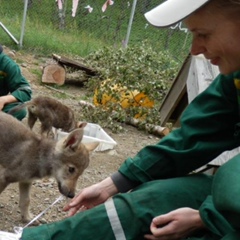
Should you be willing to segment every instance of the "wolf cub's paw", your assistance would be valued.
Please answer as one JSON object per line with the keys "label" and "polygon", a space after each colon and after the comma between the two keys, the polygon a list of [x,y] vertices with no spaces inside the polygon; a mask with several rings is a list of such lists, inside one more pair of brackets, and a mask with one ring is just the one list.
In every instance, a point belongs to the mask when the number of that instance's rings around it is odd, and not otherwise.
{"label": "wolf cub's paw", "polygon": [[38,220],[36,220],[31,223],[29,223],[33,220],[34,216],[33,218],[32,214],[28,213],[30,214],[22,215],[22,222],[28,224],[30,225],[28,226],[36,226],[40,225],[40,221]]}

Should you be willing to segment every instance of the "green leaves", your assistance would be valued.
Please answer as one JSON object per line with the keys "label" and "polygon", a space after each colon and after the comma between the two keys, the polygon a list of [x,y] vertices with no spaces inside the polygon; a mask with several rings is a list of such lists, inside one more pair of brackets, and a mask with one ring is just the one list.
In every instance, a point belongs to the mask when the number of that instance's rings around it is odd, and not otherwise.
{"label": "green leaves", "polygon": [[[111,123],[116,122],[124,122],[125,118],[140,116],[143,122],[160,125],[159,107],[161,103],[172,83],[178,71],[178,63],[173,60],[167,52],[157,52],[146,42],[142,42],[142,44],[134,45],[125,49],[108,48],[106,47],[86,57],[85,61],[100,73],[100,77],[90,78],[87,85],[91,91],[95,91],[97,88],[97,95],[98,103],[101,103],[104,94],[106,94],[116,101],[110,101],[103,106],[99,105],[95,111],[102,110],[101,119],[105,116],[105,122],[108,121],[109,116],[111,116]],[[129,92],[136,90],[140,93],[144,93],[154,104],[153,108],[133,105],[127,108],[122,108],[120,103],[122,96],[122,91],[118,90],[125,87],[127,96]],[[109,79],[107,84],[102,84],[103,81]],[[92,118],[93,117],[98,113],[91,113]],[[130,99],[129,103],[134,100]]]}

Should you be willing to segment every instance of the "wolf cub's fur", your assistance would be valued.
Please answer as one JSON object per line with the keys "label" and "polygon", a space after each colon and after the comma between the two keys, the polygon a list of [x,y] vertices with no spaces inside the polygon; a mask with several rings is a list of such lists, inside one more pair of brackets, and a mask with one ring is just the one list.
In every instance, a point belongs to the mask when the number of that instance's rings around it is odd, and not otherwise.
{"label": "wolf cub's fur", "polygon": [[28,222],[31,218],[29,211],[29,203],[30,199],[29,194],[32,180],[36,178],[42,178],[47,176],[51,176],[55,178],[58,184],[59,191],[64,195],[71,198],[74,196],[76,183],[79,177],[89,164],[89,152],[95,149],[98,145],[98,143],[94,143],[86,145],[82,143],[83,132],[83,128],[78,128],[69,133],[67,136],[57,141],[47,138],[40,137],[21,122],[10,115],[3,112],[0,112],[0,188],[0,194],[10,183],[19,182],[20,197],[19,202],[23,222]]}
{"label": "wolf cub's fur", "polygon": [[41,96],[37,96],[30,101],[17,106],[7,113],[12,114],[26,107],[28,111],[28,125],[31,130],[38,119],[41,123],[41,134],[47,137],[51,131],[52,127],[59,128],[65,132],[69,132],[81,126],[81,122],[76,121],[73,110],[59,101],[55,99],[49,97]]}

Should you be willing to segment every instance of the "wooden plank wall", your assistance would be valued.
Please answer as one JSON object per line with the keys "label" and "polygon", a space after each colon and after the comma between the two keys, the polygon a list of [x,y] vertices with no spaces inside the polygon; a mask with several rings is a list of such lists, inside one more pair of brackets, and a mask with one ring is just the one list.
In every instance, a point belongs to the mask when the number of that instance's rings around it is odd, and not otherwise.
{"label": "wooden plank wall", "polygon": [[169,122],[173,124],[173,127],[178,127],[180,126],[179,121],[181,114],[188,104],[188,99],[186,83],[190,66],[191,62],[191,55],[189,54],[186,58],[172,85],[170,89],[164,99],[163,102],[160,107],[161,126],[165,126],[166,123]]}

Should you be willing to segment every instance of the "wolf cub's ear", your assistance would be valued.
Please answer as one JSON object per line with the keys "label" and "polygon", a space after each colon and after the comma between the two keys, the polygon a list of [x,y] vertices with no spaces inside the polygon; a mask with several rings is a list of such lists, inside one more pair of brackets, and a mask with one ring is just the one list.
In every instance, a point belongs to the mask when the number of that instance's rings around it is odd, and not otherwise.
{"label": "wolf cub's ear", "polygon": [[87,122],[83,122],[79,121],[77,124],[77,127],[83,129],[87,124]]}
{"label": "wolf cub's ear", "polygon": [[96,149],[100,143],[98,142],[91,142],[87,143],[84,143],[84,145],[89,152],[90,152]]}
{"label": "wolf cub's ear", "polygon": [[69,148],[74,151],[76,151],[78,148],[82,140],[83,136],[83,129],[79,128],[77,129],[76,129],[69,133],[66,139],[64,140],[63,145],[64,148]]}

